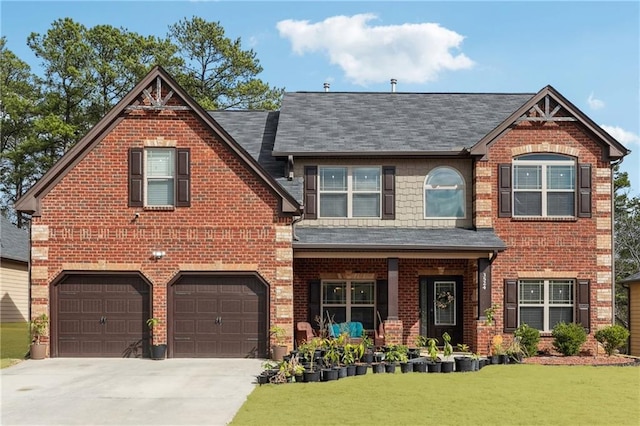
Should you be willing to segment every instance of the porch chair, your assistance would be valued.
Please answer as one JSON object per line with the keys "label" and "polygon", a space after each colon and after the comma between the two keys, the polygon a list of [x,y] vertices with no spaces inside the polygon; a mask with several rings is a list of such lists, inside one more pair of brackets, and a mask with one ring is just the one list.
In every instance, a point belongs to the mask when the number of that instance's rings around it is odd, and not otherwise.
{"label": "porch chair", "polygon": [[381,347],[385,345],[385,336],[384,323],[381,321],[379,324],[378,329],[374,330],[374,346],[377,347]]}
{"label": "porch chair", "polygon": [[298,346],[304,343],[309,341],[315,337],[317,337],[316,331],[314,330],[309,322],[299,322],[296,324],[295,337],[296,343]]}

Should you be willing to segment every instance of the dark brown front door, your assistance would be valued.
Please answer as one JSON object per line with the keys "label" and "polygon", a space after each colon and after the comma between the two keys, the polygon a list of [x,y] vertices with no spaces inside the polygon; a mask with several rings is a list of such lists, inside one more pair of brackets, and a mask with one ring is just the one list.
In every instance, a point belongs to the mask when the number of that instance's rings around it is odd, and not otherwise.
{"label": "dark brown front door", "polygon": [[172,314],[170,334],[170,356],[175,357],[267,357],[267,288],[256,276],[182,276],[171,288],[171,302]]}
{"label": "dark brown front door", "polygon": [[55,321],[55,340],[53,347],[53,355],[61,357],[118,357],[141,356],[147,353],[148,343],[148,334],[145,322],[149,317],[149,287],[138,275],[70,275],[55,286],[56,298],[55,309],[52,320]]}
{"label": "dark brown front door", "polygon": [[438,338],[439,346],[443,344],[442,336],[446,331],[451,337],[451,342],[454,346],[459,343],[463,343],[462,286],[462,276],[430,276],[420,278],[420,301],[421,335]]}

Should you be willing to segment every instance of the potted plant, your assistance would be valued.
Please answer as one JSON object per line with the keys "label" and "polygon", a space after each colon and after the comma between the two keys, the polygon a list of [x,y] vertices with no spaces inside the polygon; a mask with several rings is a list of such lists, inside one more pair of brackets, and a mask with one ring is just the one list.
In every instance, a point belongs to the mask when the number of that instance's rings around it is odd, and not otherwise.
{"label": "potted plant", "polygon": [[286,331],[282,326],[275,325],[270,328],[270,333],[275,341],[275,345],[272,346],[272,359],[277,361],[281,361],[286,353],[287,347],[285,344]]}
{"label": "potted plant", "polygon": [[369,365],[373,362],[373,345],[371,340],[367,334],[364,331],[361,339],[358,350],[359,358],[358,356],[359,361],[365,363]]}
{"label": "potted plant", "polygon": [[427,342],[427,349],[430,360],[427,366],[429,372],[441,372],[441,362],[438,356],[438,347],[437,349],[438,340],[435,338],[430,338]]}
{"label": "potted plant", "polygon": [[304,371],[303,376],[305,382],[316,382],[320,381],[320,371],[316,369],[316,367],[314,364],[315,360],[315,356],[316,350],[320,347],[322,343],[322,339],[318,337],[315,337],[310,340],[299,346],[299,352],[305,356],[305,358],[309,360],[309,367]]}
{"label": "potted plant", "polygon": [[395,373],[396,363],[406,363],[408,358],[407,356],[408,348],[403,345],[390,345],[386,348],[385,355],[385,361],[387,362],[385,368],[386,372],[391,373]]}
{"label": "potted plant", "polygon": [[526,351],[521,342],[521,340],[519,337],[515,336],[509,344],[505,350],[506,353],[509,359],[515,363],[522,363],[522,358],[526,355]]}
{"label": "potted plant", "polygon": [[467,372],[473,370],[472,365],[472,359],[471,354],[469,350],[469,346],[463,343],[459,343],[457,346],[458,351],[462,352],[462,355],[454,357],[455,365],[455,372]]}
{"label": "potted plant", "polygon": [[167,344],[153,344],[153,329],[160,324],[160,320],[156,318],[152,317],[147,320],[146,323],[149,328],[151,332],[151,340],[152,342],[150,346],[150,355],[151,359],[156,360],[161,360],[165,358],[166,354]]}
{"label": "potted plant", "polygon": [[454,368],[454,361],[450,359],[450,358],[453,353],[453,348],[451,344],[451,337],[446,331],[442,336],[444,344],[443,347],[443,354],[444,358],[442,362],[441,371],[445,373],[453,372]]}
{"label": "potted plant", "polygon": [[492,338],[491,349],[491,364],[501,364],[501,357],[504,353],[503,343],[503,339],[502,335],[496,335]]}
{"label": "potted plant", "polygon": [[354,344],[350,343],[346,343],[344,348],[341,361],[347,369],[347,376],[354,376],[356,373],[356,367],[355,363],[358,353],[359,349],[359,345]]}
{"label": "potted plant", "polygon": [[31,342],[30,349],[30,358],[36,360],[41,360],[46,357],[47,345],[42,342],[41,338],[46,335],[48,328],[48,316],[44,313],[31,320],[30,325]]}

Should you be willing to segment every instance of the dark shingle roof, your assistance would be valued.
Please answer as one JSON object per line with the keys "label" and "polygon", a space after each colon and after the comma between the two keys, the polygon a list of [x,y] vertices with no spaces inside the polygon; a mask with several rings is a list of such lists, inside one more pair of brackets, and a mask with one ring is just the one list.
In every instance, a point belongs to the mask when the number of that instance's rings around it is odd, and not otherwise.
{"label": "dark shingle roof", "polygon": [[460,251],[495,250],[501,251],[506,249],[506,245],[493,231],[487,230],[478,231],[458,228],[390,228],[381,227],[371,228],[343,228],[305,227],[297,226],[295,232],[297,239],[292,246],[297,249],[333,249],[356,250],[370,249],[391,250],[395,249],[402,250],[410,249],[419,250],[456,250]]}
{"label": "dark shingle roof", "polygon": [[621,281],[622,283],[639,282],[640,282],[640,272],[638,272],[634,274],[628,277],[627,277]]}
{"label": "dark shingle roof", "polygon": [[302,203],[302,178],[297,178],[291,181],[285,178],[285,161],[280,161],[272,156],[272,152],[280,113],[276,111],[244,111],[226,110],[224,111],[209,111],[209,113],[229,134],[239,144],[288,192],[299,202]]}
{"label": "dark shingle roof", "polygon": [[1,221],[0,246],[0,257],[16,261],[25,262],[29,262],[29,234],[27,230],[18,228],[8,219],[2,216]]}
{"label": "dark shingle roof", "polygon": [[363,153],[381,154],[388,153],[456,153],[475,144],[530,99],[535,94],[473,94],[451,93],[389,93],[293,92],[284,94],[274,151],[276,155],[296,154]]}

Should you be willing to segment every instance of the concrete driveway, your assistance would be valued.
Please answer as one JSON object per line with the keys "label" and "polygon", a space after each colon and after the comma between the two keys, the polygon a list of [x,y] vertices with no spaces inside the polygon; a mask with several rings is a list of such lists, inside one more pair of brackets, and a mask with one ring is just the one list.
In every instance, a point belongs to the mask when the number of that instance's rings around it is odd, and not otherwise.
{"label": "concrete driveway", "polygon": [[41,360],[28,360],[0,371],[1,382],[0,419],[1,425],[224,425],[229,423],[255,386],[255,376],[260,373],[263,360],[251,359],[169,359],[158,361],[139,359],[56,358]]}

